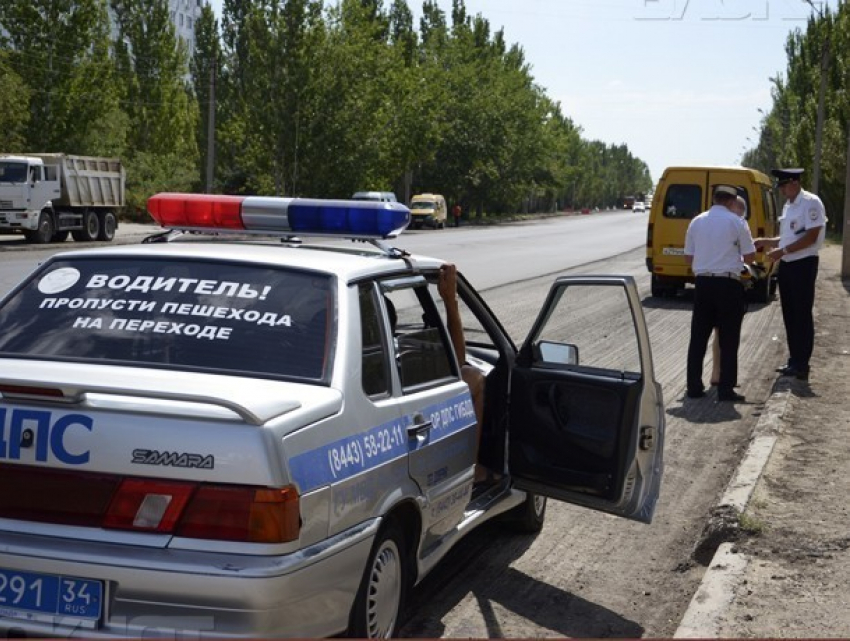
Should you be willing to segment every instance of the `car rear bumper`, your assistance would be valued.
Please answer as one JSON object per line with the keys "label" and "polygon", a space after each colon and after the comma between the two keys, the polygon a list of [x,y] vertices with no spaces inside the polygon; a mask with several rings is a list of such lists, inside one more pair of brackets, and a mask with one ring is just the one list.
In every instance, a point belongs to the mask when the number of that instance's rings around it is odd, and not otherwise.
{"label": "car rear bumper", "polygon": [[30,618],[11,618],[11,609],[0,608],[0,634],[34,637],[133,638],[321,637],[339,633],[347,629],[349,614],[379,522],[376,518],[311,547],[287,555],[261,556],[144,548],[64,539],[0,532],[0,567],[9,570],[69,576],[104,581],[103,613],[95,628],[72,619],[34,620]]}

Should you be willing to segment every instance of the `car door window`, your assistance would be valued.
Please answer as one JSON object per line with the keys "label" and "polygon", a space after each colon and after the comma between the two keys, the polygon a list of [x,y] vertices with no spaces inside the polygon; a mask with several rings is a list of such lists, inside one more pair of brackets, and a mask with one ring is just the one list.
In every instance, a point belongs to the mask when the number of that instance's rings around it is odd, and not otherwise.
{"label": "car door window", "polygon": [[568,368],[589,373],[616,373],[625,378],[636,379],[641,377],[640,354],[629,304],[625,290],[617,287],[589,286],[563,288],[548,317],[538,331],[533,350],[533,364],[557,368]]}
{"label": "car door window", "polygon": [[416,286],[384,289],[384,301],[393,331],[393,347],[402,389],[405,393],[412,392],[458,378],[459,374],[454,359],[450,357],[451,353],[448,336],[436,306],[423,280],[418,280]]}

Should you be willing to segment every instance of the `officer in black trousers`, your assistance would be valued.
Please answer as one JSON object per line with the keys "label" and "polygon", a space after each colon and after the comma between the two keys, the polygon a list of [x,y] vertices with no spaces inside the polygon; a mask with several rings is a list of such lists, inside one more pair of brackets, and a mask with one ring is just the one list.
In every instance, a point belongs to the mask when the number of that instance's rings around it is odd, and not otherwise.
{"label": "officer in black trousers", "polygon": [[758,248],[772,248],[767,257],[775,261],[779,259],[778,284],[789,353],[787,364],[776,371],[785,376],[793,376],[801,380],[808,380],[810,369],[809,363],[814,347],[814,330],[813,309],[819,260],[818,253],[824,242],[827,217],[823,203],[817,195],[802,189],[800,180],[804,169],[795,168],[791,169],[775,169],[771,172],[777,180],[777,188],[786,199],[780,219],[780,236],[772,238],[756,238],[755,243]]}
{"label": "officer in black trousers", "polygon": [[718,401],[744,401],[745,397],[733,391],[737,381],[737,359],[741,326],[745,309],[745,296],[740,274],[745,263],[754,259],[755,247],[748,226],[741,224],[739,217],[730,210],[737,197],[737,188],[729,185],[717,185],[714,190],[712,207],[694,218],[688,227],[685,244],[685,257],[695,275],[695,289],[690,341],[687,360],[687,396],[692,399],[706,396],[702,378],[705,355],[709,338],[714,328],[718,328],[721,360],[718,390]]}

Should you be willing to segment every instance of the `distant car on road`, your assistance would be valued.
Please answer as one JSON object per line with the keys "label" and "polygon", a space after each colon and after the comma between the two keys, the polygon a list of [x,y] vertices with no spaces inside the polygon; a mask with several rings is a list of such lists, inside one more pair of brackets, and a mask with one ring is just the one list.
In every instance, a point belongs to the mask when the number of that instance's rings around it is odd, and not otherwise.
{"label": "distant car on road", "polygon": [[397,202],[397,198],[393,192],[367,191],[353,193],[352,200],[382,202]]}
{"label": "distant car on road", "polygon": [[642,202],[635,202],[633,206],[633,211],[636,213],[645,213],[646,211],[645,204]]}

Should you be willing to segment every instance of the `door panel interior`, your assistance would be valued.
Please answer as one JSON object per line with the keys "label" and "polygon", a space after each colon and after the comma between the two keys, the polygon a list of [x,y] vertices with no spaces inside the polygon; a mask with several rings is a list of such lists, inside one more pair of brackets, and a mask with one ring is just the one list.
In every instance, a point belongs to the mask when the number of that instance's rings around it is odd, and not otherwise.
{"label": "door panel interior", "polygon": [[569,491],[589,494],[610,501],[617,500],[624,481],[622,474],[633,428],[631,424],[639,401],[643,381],[611,377],[591,376],[574,372],[516,368],[514,372],[512,416],[515,422],[510,441],[511,470],[514,475]]}

